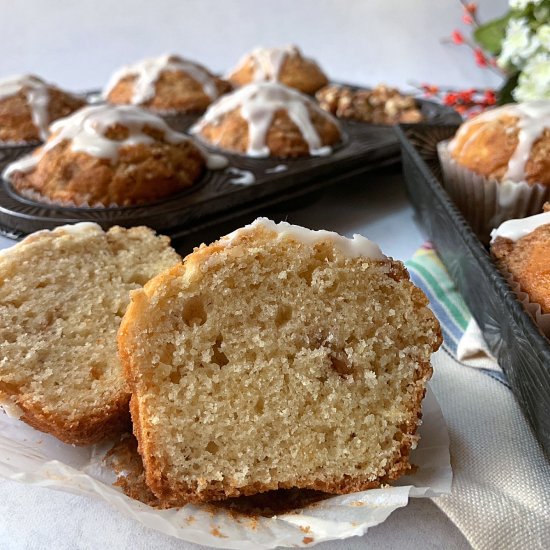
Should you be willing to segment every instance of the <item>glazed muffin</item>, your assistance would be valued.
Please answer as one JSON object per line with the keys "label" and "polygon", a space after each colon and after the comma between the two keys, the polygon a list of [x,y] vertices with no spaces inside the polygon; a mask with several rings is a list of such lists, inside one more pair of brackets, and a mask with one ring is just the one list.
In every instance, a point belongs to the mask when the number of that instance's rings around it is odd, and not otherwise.
{"label": "glazed muffin", "polygon": [[68,115],[85,105],[84,99],[64,91],[32,75],[20,75],[0,80],[0,143],[19,143],[43,141],[49,136],[48,129],[51,122]]}
{"label": "glazed muffin", "polygon": [[484,242],[488,242],[490,231],[508,219],[525,217],[540,212],[545,201],[550,198],[550,100],[508,105],[487,111],[463,123],[453,139],[439,144],[438,149],[443,171],[445,187],[464,215]]}
{"label": "glazed muffin", "polygon": [[538,184],[550,186],[550,100],[530,103],[507,105],[486,112],[462,124],[456,135],[449,145],[451,158],[461,166],[478,174],[501,182],[507,180],[518,182],[525,181],[531,185]]}
{"label": "glazed muffin", "polygon": [[148,484],[163,506],[175,506],[287,488],[307,488],[333,493],[349,493],[380,486],[410,471],[409,451],[416,446],[422,399],[431,373],[430,356],[441,344],[440,328],[421,290],[413,286],[403,265],[384,256],[376,244],[357,234],[351,240],[329,231],[313,231],[283,222],[278,224],[264,218],[190,254],[183,263],[161,274],[133,294],[119,331],[119,352],[132,393],[131,414]]}
{"label": "glazed muffin", "polygon": [[297,46],[288,46],[278,48],[258,48],[247,54],[241,59],[236,68],[231,71],[227,77],[232,84],[237,87],[251,83],[267,81],[276,81],[307,94],[312,94],[329,83],[326,76],[314,60],[304,57]]}
{"label": "glazed muffin", "polygon": [[550,211],[521,219],[508,220],[492,232],[491,253],[499,268],[518,285],[522,292],[527,293],[530,302],[539,304],[543,314],[550,314]]}
{"label": "glazed muffin", "polygon": [[341,141],[341,132],[337,121],[308,97],[290,88],[274,82],[247,85],[221,98],[211,106],[199,121],[191,128],[191,132],[207,143],[225,150],[245,154],[252,157],[299,157],[311,155],[318,156],[330,154],[334,145]]}
{"label": "glazed muffin", "polygon": [[205,158],[199,148],[186,136],[170,129],[162,119],[151,113],[132,106],[118,106],[102,105],[83,108],[67,118],[59,120],[51,126],[52,134],[46,143],[31,154],[9,165],[4,172],[4,177],[9,180],[16,191],[31,198],[57,204],[80,206],[126,206],[150,203],[171,196],[193,185],[205,169]]}
{"label": "glazed muffin", "polygon": [[103,93],[105,100],[113,104],[129,104],[142,106],[160,113],[176,113],[203,112],[214,100],[231,89],[229,83],[213,75],[203,66],[175,55],[165,55],[154,58],[147,58],[134,64],[122,67],[113,74]]}
{"label": "glazed muffin", "polygon": [[354,89],[344,86],[331,85],[324,87],[316,93],[316,98],[322,108],[339,118],[349,119],[376,124],[391,125],[402,123],[413,123],[420,122],[423,117],[413,97],[401,94],[397,89],[380,84],[371,90],[365,89]]}

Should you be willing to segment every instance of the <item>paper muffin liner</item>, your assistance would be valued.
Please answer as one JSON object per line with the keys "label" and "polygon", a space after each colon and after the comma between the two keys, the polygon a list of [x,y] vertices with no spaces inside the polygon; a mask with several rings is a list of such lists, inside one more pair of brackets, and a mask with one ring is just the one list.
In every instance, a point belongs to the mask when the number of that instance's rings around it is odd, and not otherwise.
{"label": "paper muffin liner", "polygon": [[13,193],[31,201],[54,207],[86,209],[94,209],[121,208],[126,206],[113,203],[106,205],[99,203],[95,203],[89,204],[88,202],[84,202],[78,205],[72,201],[66,201],[54,200],[41,194],[37,191],[30,189],[17,190],[8,180],[8,183]]}
{"label": "paper muffin liner", "polygon": [[450,493],[452,480],[448,434],[444,418],[438,403],[428,383],[426,396],[422,404],[423,420],[420,429],[421,438],[418,446],[411,454],[411,462],[417,466],[416,472],[401,478],[392,485],[346,495],[335,496],[290,512],[271,517],[241,515],[226,509],[213,510],[210,505],[188,505],[180,508],[164,509],[152,508],[125,495],[120,488],[112,485],[116,478],[113,470],[107,467],[104,458],[114,442],[82,447],[67,445],[47,434],[39,432],[17,419],[17,412],[11,417],[0,411],[0,477],[24,483],[99,498],[107,502],[118,512],[136,520],[144,525],[176,538],[213,547],[256,550],[279,547],[311,547],[320,542],[363,535],[369,528],[381,523],[395,510],[407,505],[410,498],[432,497]]}
{"label": "paper muffin liner", "polygon": [[152,111],[162,118],[170,128],[178,132],[187,133],[189,129],[198,119],[201,115],[201,112],[191,113],[169,112],[164,112]]}
{"label": "paper muffin liner", "polygon": [[532,301],[528,293],[522,289],[521,285],[514,277],[512,273],[506,270],[500,270],[506,279],[508,284],[520,302],[546,337],[550,339],[550,313],[544,313],[540,304]]}
{"label": "paper muffin liner", "polygon": [[479,175],[468,169],[461,166],[452,158],[448,149],[449,139],[438,143],[437,150],[443,174],[444,187],[484,245],[489,243],[491,230],[497,227],[503,222],[509,219],[522,218],[542,212],[544,203],[550,199],[550,186],[539,184],[531,185],[524,181],[516,182],[509,180],[501,181]]}

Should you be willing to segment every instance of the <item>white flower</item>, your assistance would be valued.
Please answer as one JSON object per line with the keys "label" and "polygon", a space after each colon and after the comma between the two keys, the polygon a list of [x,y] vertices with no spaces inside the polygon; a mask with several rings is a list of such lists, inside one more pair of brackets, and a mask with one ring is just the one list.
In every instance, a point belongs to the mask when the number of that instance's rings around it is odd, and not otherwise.
{"label": "white flower", "polygon": [[514,99],[519,102],[537,100],[550,100],[550,52],[541,52],[531,58],[525,66],[519,77],[518,85],[513,92]]}
{"label": "white flower", "polygon": [[526,8],[529,4],[533,4],[538,5],[543,0],[510,0],[509,3],[510,7],[514,9],[522,10]]}
{"label": "white flower", "polygon": [[511,19],[507,25],[506,34],[502,44],[502,49],[498,61],[499,66],[506,67],[512,65],[520,69],[524,66],[525,62],[536,52],[540,45],[539,39],[532,32],[525,17],[516,19]]}
{"label": "white flower", "polygon": [[540,44],[545,50],[550,51],[550,24],[543,24],[537,29],[536,34],[538,40]]}

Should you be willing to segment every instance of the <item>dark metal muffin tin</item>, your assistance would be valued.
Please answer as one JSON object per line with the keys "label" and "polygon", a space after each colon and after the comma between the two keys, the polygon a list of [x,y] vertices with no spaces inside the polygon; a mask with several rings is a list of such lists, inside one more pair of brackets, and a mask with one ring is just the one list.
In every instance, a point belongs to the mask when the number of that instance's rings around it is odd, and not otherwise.
{"label": "dark metal muffin tin", "polygon": [[518,401],[523,409],[546,453],[550,456],[550,344],[511,290],[505,279],[492,262],[488,252],[466,221],[442,186],[442,175],[436,148],[438,142],[450,138],[456,131],[457,125],[437,126],[419,125],[402,125],[397,131],[401,142],[403,169],[408,194],[420,220],[481,329],[490,349],[502,368]]}
{"label": "dark metal muffin tin", "polygon": [[[342,120],[341,124],[345,135],[344,141],[330,156],[293,159],[256,159],[224,153],[231,167],[252,172],[256,183],[247,186],[230,183],[236,176],[225,171],[208,171],[191,189],[158,202],[144,206],[95,208],[64,207],[40,203],[21,196],[4,179],[0,183],[0,232],[9,237],[19,237],[40,229],[50,229],[63,224],[92,220],[105,228],[115,225],[128,226],[145,225],[173,237],[185,235],[198,227],[203,227],[282,202],[293,200],[333,184],[344,186],[348,180],[360,177],[370,170],[399,161],[400,155],[398,140],[392,127]],[[452,109],[426,101],[419,101],[421,110],[429,123],[455,123],[460,119]],[[181,130],[186,130],[199,116],[168,117],[167,122]],[[287,166],[285,171],[269,174],[269,170],[281,164]],[[6,165],[0,162],[0,170]]]}

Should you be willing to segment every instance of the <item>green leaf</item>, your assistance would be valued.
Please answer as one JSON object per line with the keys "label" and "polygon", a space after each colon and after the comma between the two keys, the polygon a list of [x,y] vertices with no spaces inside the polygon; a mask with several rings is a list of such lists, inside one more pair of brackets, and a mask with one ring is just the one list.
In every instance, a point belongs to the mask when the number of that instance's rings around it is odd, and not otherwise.
{"label": "green leaf", "polygon": [[519,76],[519,71],[509,77],[501,88],[497,94],[497,104],[502,105],[507,103],[514,102],[512,92],[517,85]]}
{"label": "green leaf", "polygon": [[494,55],[500,54],[502,42],[504,38],[507,24],[511,16],[510,11],[507,14],[500,18],[488,22],[476,28],[473,34],[475,41],[485,50]]}

